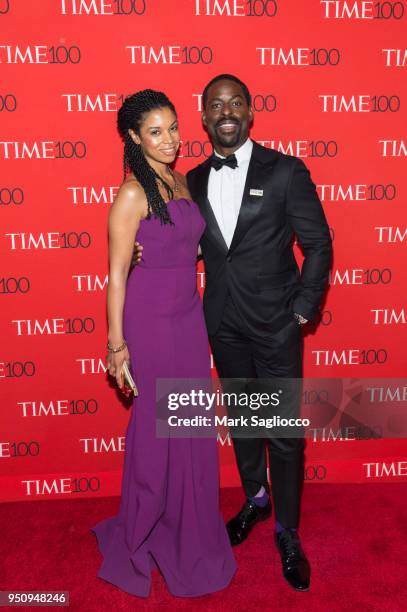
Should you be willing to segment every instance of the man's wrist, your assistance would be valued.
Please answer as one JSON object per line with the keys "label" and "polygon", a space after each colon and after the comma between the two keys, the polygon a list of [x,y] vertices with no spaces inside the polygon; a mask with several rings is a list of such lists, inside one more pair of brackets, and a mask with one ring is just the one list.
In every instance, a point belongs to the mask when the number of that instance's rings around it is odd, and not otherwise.
{"label": "man's wrist", "polygon": [[294,313],[294,316],[297,321],[297,322],[299,325],[303,325],[309,321],[301,315],[297,313]]}

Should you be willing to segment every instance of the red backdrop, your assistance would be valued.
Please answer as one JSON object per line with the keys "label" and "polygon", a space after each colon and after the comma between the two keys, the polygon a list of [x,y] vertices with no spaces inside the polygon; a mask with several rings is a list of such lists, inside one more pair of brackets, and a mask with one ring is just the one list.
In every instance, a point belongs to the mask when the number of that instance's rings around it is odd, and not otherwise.
{"label": "red backdrop", "polygon": [[[116,110],[126,94],[148,87],[164,90],[178,108],[183,144],[176,169],[186,171],[212,152],[200,122],[200,95],[206,82],[220,72],[233,72],[246,81],[254,97],[255,118],[251,136],[260,143],[302,157],[310,169],[332,229],[335,259],[321,325],[305,337],[305,375],[311,377],[344,377],[350,389],[360,378],[401,377],[405,374],[405,247],[407,239],[404,206],[406,195],[406,55],[405,40],[407,12],[406,2],[262,0],[42,0],[34,3],[21,0],[0,0],[1,43],[0,48],[0,161],[1,256],[0,299],[2,305],[0,371],[1,406],[0,461],[0,500],[118,494],[128,413],[107,381],[104,369],[106,336],[105,297],[107,266],[106,221],[109,207],[122,177],[122,145],[115,128]],[[318,482],[366,482],[379,479],[394,481],[407,479],[406,441],[334,439],[328,430],[308,441],[306,479]],[[221,479],[224,486],[239,484],[232,449],[227,439],[221,445]],[[201,290],[205,276],[200,269],[197,280]]]}

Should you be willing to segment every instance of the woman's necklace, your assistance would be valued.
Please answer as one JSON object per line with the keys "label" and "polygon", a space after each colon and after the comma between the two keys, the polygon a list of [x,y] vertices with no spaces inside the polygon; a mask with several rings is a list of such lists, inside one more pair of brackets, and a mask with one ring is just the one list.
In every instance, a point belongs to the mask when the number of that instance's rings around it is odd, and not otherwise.
{"label": "woman's necklace", "polygon": [[155,175],[160,181],[167,192],[169,197],[171,197],[171,193],[169,189],[174,192],[178,192],[179,190],[179,186],[174,174],[170,167],[168,165],[168,170],[174,182],[174,186],[171,188],[170,186],[157,172],[153,170],[153,171]]}
{"label": "woman's necklace", "polygon": [[177,181],[173,172],[171,168],[168,165],[168,169],[172,177],[174,182],[174,186],[173,188],[174,192],[178,192],[179,191],[179,187]]}

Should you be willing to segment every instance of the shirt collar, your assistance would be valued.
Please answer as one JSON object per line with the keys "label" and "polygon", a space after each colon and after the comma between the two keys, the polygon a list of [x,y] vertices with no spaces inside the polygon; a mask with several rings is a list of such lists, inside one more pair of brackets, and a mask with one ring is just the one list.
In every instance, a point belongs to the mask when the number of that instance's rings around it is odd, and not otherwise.
{"label": "shirt collar", "polygon": [[[248,139],[235,151],[235,155],[239,166],[243,161],[249,161],[252,153],[253,146],[253,142],[250,138],[246,138]],[[214,153],[216,156],[224,159],[226,157],[217,153],[214,148]]]}

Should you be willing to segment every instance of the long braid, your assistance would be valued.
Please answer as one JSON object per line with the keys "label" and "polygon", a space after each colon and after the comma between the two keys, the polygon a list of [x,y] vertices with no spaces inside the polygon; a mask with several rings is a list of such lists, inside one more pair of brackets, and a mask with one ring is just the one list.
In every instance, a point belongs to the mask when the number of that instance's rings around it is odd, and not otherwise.
{"label": "long braid", "polygon": [[132,129],[138,134],[146,112],[159,108],[169,108],[176,114],[174,106],[164,93],[147,89],[127,97],[118,112],[118,129],[124,141],[123,172],[125,177],[128,169],[130,169],[144,190],[147,198],[148,210],[147,218],[151,218],[152,214],[160,219],[161,223],[174,225],[169,214],[167,206],[160,193],[157,183],[158,178],[164,185],[170,200],[175,196],[172,189],[157,173],[148,163],[140,145],[134,142],[127,130]]}

